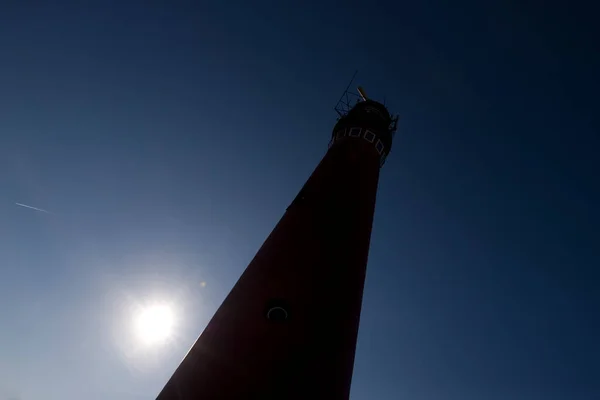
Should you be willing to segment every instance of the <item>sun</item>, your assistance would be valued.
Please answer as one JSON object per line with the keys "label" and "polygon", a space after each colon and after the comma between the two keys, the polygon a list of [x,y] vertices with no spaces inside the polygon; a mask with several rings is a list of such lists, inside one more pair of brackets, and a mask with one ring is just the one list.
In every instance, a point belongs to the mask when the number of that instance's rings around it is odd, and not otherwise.
{"label": "sun", "polygon": [[173,311],[169,306],[163,305],[153,305],[142,309],[135,321],[136,332],[140,340],[146,344],[151,345],[167,341],[171,337],[173,329],[174,319]]}

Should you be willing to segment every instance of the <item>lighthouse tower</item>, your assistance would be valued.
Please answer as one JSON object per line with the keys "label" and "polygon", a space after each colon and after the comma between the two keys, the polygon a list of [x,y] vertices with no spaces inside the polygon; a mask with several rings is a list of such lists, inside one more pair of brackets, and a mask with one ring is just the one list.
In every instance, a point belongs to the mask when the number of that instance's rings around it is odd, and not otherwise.
{"label": "lighthouse tower", "polygon": [[360,87],[355,97],[347,90],[336,108],[339,118],[333,130],[328,151],[293,201],[159,395],[156,400],[276,399],[281,400],[349,399],[350,388],[379,174],[391,147],[397,121],[381,103],[369,99]]}

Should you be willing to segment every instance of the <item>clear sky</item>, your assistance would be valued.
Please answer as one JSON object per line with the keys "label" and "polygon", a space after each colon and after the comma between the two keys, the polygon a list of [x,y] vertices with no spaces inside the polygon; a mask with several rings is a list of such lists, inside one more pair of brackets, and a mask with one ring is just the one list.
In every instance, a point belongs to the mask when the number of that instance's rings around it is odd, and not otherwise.
{"label": "clear sky", "polygon": [[[154,399],[324,153],[336,118],[333,107],[355,69],[369,96],[383,100],[401,117],[395,144],[381,175],[351,400],[600,399],[600,280],[599,106],[597,9],[540,1],[413,2],[259,2],[142,1],[60,2],[4,1],[0,11],[0,400]],[[170,339],[150,345],[140,338],[136,320],[152,303],[172,307],[174,323]],[[22,207],[17,202],[49,211]]]}

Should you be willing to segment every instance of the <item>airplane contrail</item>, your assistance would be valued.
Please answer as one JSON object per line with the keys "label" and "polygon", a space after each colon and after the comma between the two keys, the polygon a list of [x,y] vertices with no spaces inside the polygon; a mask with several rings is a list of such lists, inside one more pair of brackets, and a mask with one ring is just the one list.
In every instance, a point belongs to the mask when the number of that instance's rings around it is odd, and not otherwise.
{"label": "airplane contrail", "polygon": [[15,202],[16,205],[27,208],[42,212],[50,214],[52,214],[52,213],[46,210],[39,208],[35,207],[20,203]]}

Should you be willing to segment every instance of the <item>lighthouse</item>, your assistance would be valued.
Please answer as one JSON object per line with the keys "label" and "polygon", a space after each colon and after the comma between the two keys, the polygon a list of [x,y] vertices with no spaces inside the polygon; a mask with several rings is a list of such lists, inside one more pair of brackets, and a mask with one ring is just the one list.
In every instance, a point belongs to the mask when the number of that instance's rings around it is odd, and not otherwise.
{"label": "lighthouse", "polygon": [[157,400],[277,399],[282,400],[347,400],[349,396],[373,219],[380,171],[390,151],[397,121],[382,103],[369,99],[360,87],[357,94],[346,91],[336,107],[339,117],[333,129],[327,152],[249,264],[233,288],[158,396]]}

